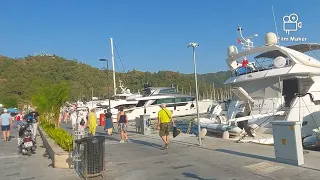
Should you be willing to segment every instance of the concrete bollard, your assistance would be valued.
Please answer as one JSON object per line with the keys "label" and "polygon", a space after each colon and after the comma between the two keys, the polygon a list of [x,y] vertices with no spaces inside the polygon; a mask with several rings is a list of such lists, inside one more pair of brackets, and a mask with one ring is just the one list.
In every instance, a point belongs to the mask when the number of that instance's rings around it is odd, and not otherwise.
{"label": "concrete bollard", "polygon": [[228,131],[224,131],[222,135],[222,138],[225,139],[229,139],[229,132]]}

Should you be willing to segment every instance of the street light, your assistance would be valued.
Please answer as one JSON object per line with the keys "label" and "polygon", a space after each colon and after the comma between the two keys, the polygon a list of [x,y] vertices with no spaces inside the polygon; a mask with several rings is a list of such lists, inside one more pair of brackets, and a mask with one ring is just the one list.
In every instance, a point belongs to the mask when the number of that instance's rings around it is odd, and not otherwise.
{"label": "street light", "polygon": [[199,145],[201,145],[200,128],[200,121],[199,114],[198,97],[199,97],[198,94],[198,89],[197,76],[196,67],[196,63],[195,48],[200,46],[198,45],[200,44],[198,44],[194,42],[190,43],[189,44],[187,47],[188,48],[192,47],[193,49],[193,53],[194,69],[195,82],[196,88],[196,105],[197,115],[198,131],[198,137]]}
{"label": "street light", "polygon": [[[108,66],[108,60],[106,59],[99,59],[99,61],[106,62],[106,68],[107,78],[109,81],[109,76],[108,69],[109,71]],[[109,107],[108,109],[110,109],[111,104],[110,101],[110,92],[109,83],[108,86],[108,93]]]}

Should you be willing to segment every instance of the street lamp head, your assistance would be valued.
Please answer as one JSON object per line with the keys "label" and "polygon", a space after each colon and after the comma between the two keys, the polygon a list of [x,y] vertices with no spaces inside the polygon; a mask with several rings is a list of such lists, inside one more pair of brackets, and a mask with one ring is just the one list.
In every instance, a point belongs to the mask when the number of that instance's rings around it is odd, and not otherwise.
{"label": "street lamp head", "polygon": [[106,59],[99,59],[99,61],[109,61]]}
{"label": "street lamp head", "polygon": [[194,42],[190,43],[189,44],[187,47],[189,48],[190,47],[196,48],[194,47],[199,47],[199,44]]}

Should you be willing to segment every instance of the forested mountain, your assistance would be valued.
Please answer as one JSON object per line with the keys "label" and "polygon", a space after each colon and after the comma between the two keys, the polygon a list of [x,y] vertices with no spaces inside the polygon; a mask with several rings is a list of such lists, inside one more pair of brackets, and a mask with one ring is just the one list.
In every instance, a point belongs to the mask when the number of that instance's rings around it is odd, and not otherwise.
{"label": "forested mountain", "polygon": [[[87,99],[91,98],[93,88],[93,96],[98,97],[107,97],[107,88],[109,85],[112,93],[113,86],[112,81],[112,71],[106,72],[77,61],[75,60],[67,60],[61,57],[55,56],[42,56],[28,56],[24,58],[20,58],[16,59],[0,56],[0,103],[13,106],[18,103],[22,102],[30,101],[31,97],[36,93],[38,89],[47,85],[65,81],[70,85],[71,89],[69,97],[70,101],[76,100],[80,97]],[[142,72],[135,70],[133,70],[126,73],[116,73],[116,82],[118,87],[119,79],[120,79],[126,87],[130,88],[132,92],[137,92],[142,89],[144,84],[148,82],[153,86],[178,86],[179,91],[184,91],[184,93],[189,93],[191,87],[191,92],[194,93],[194,76],[191,74],[182,74],[177,72],[165,71],[160,71],[155,73],[149,72]],[[230,75],[230,73],[224,72],[218,72],[198,75],[199,81],[199,87],[200,93],[204,91],[209,91],[213,83],[215,84],[215,88],[222,87],[224,82]]]}

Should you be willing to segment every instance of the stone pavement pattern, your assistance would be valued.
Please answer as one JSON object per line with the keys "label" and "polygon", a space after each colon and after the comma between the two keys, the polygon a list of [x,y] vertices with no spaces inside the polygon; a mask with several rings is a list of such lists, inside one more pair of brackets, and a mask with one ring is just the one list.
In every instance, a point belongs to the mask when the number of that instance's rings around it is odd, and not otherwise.
{"label": "stone pavement pattern", "polygon": [[[41,147],[42,143],[40,136],[37,137],[38,145],[36,154],[32,155],[31,157],[19,155],[17,154],[18,150],[17,145],[17,139],[15,138],[11,139],[11,141],[5,142],[2,141],[2,137],[1,135],[0,148],[0,180],[72,180],[79,179],[73,170],[58,169],[52,168],[52,161],[46,157],[42,156],[45,152],[45,148]],[[17,137],[17,131],[12,129],[12,136]]]}
{"label": "stone pavement pattern", "polygon": [[[97,178],[95,179],[118,180],[203,180],[305,180],[318,180],[320,176],[320,171],[287,165],[274,162],[269,158],[264,159],[260,157],[252,155],[252,156],[234,153],[238,149],[244,150],[249,148],[254,155],[264,147],[259,145],[249,144],[236,144],[217,139],[206,138],[202,147],[196,145],[196,138],[181,134],[172,142],[167,150],[162,149],[162,142],[156,133],[149,136],[143,136],[132,132],[128,134],[132,142],[126,143],[119,143],[119,134],[116,133],[112,136],[107,136],[100,126],[97,130],[97,135],[102,135],[106,137],[106,162],[106,170],[104,178]],[[51,160],[43,156],[45,149],[38,146],[37,154],[30,157],[17,155],[17,140],[13,139],[9,142],[0,142],[0,180],[68,180],[72,180],[81,179],[76,175],[74,170],[55,169],[51,167]],[[70,131],[68,123],[62,126]],[[41,146],[40,136],[38,138],[39,146]],[[12,134],[16,137],[16,131]]]}
{"label": "stone pavement pattern", "polygon": [[[227,149],[248,148],[253,154],[257,154],[256,149],[263,147],[261,145],[249,144],[237,144],[218,139],[205,139],[202,148],[195,145],[197,141],[194,137],[186,136],[182,134],[177,137],[176,141],[172,142],[167,150],[162,149],[162,142],[156,133],[149,136],[145,136],[133,133],[129,133],[129,137],[132,142],[126,143],[119,143],[119,134],[116,133],[112,136],[107,136],[101,127],[97,127],[97,135],[101,135],[106,136],[106,170],[104,179],[117,180],[182,180],[186,179],[199,180],[289,180],[319,180],[320,176],[320,171],[273,162],[271,158],[262,158],[258,156],[243,155],[230,152],[236,152]],[[64,125],[66,129],[69,129],[68,125]]]}

